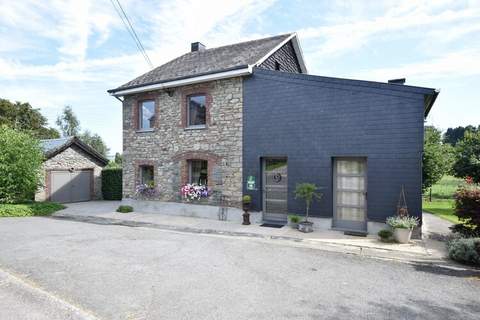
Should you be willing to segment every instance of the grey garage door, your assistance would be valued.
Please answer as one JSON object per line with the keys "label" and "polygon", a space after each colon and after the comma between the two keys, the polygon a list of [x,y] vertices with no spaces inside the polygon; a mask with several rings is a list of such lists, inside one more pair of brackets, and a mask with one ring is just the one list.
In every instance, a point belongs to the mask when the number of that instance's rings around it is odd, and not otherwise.
{"label": "grey garage door", "polygon": [[51,171],[51,200],[57,202],[65,203],[70,202],[74,202],[87,201],[91,200],[92,170],[83,170],[81,171]]}

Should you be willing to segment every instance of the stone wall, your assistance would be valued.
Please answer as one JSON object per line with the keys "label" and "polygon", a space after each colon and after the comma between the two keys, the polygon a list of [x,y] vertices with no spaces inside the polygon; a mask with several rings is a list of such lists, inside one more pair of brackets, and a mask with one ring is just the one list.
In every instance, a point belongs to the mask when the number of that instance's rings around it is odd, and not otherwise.
{"label": "stone wall", "polygon": [[101,186],[101,172],[103,168],[103,165],[81,149],[74,145],[73,145],[64,151],[45,161],[42,168],[43,176],[42,187],[40,187],[35,196],[36,201],[43,201],[48,200],[47,179],[47,170],[66,170],[72,168],[76,170],[87,169],[93,169],[94,179],[93,188],[94,186],[93,199],[102,199]]}
{"label": "stone wall", "polygon": [[[158,195],[153,199],[167,201],[182,201],[180,194],[180,186],[187,182],[187,160],[192,159],[208,160],[208,183],[214,194],[205,203],[217,204],[222,194],[236,207],[240,204],[242,193],[242,108],[243,102],[241,77],[222,80],[134,95],[126,96],[123,105],[123,198],[136,198],[135,190],[139,182],[139,164],[152,165],[154,169],[154,179]],[[185,127],[186,96],[198,93],[207,94],[207,124],[205,129],[190,129]],[[155,99],[156,119],[153,130],[143,132],[136,129],[138,102],[146,99]]]}

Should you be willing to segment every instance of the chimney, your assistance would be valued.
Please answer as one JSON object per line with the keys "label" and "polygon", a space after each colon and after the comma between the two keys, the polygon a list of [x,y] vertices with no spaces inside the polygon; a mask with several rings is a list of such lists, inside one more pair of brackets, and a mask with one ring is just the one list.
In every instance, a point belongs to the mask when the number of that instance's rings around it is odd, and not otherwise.
{"label": "chimney", "polygon": [[405,83],[406,79],[404,78],[400,78],[398,79],[394,79],[388,80],[388,83],[391,84],[396,84],[403,85]]}
{"label": "chimney", "polygon": [[203,43],[198,42],[195,42],[191,43],[191,52],[200,51],[202,51],[206,49],[205,45],[201,44]]}

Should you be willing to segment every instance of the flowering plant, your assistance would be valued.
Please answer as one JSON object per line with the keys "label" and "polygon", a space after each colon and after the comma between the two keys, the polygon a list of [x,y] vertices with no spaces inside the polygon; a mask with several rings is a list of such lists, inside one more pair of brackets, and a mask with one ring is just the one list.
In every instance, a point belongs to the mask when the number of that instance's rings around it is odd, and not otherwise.
{"label": "flowering plant", "polygon": [[136,190],[136,194],[147,198],[154,197],[157,193],[155,186],[153,182],[152,182],[145,184],[141,184],[137,185]]}
{"label": "flowering plant", "polygon": [[211,191],[208,187],[204,185],[199,185],[194,183],[192,184],[187,184],[181,187],[181,193],[182,197],[186,199],[188,201],[196,200],[200,200],[201,198],[205,198],[209,196]]}

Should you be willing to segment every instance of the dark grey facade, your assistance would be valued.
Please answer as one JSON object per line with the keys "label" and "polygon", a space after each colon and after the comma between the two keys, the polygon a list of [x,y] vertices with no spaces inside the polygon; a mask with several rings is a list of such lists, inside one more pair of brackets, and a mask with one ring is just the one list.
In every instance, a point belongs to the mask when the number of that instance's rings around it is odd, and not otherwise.
{"label": "dark grey facade", "polygon": [[278,66],[278,71],[281,71],[295,73],[302,73],[296,54],[291,41],[289,41],[269,57],[265,61],[259,65],[259,69],[260,68],[271,70],[276,70],[276,66]]}
{"label": "dark grey facade", "polygon": [[[421,217],[421,191],[424,118],[434,100],[437,93],[432,89],[393,84],[341,79],[273,71],[256,68],[252,76],[244,80],[243,135],[243,165],[244,193],[252,196],[254,210],[262,210],[262,184],[261,161],[264,157],[280,156],[288,158],[288,213],[302,215],[305,210],[304,203],[293,196],[296,183],[311,182],[323,188],[324,199],[314,202],[310,215],[320,217],[332,217],[334,208],[333,195],[333,160],[337,157],[361,157],[367,160],[367,221],[385,222],[385,218],[395,214],[401,188],[404,184],[410,215]],[[251,175],[256,178],[258,191],[246,190],[246,178]]]}

